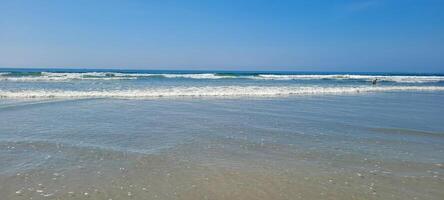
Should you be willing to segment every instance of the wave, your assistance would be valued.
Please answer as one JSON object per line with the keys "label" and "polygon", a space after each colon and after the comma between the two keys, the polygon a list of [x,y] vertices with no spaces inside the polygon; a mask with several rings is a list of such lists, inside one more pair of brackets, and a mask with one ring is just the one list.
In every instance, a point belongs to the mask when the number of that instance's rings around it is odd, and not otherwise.
{"label": "wave", "polygon": [[227,79],[234,78],[260,80],[278,80],[282,81],[295,80],[350,80],[371,81],[377,79],[381,81],[404,83],[429,83],[444,82],[444,76],[438,76],[416,75],[412,76],[402,75],[359,75],[341,74],[319,75],[314,74],[310,75],[299,75],[269,74],[258,74],[228,73],[196,73],[192,74],[166,73],[132,73],[110,72],[83,72],[77,73],[71,72],[67,73],[57,72],[21,72],[17,73],[7,72],[0,72],[0,81],[18,81],[25,82],[40,81],[44,82],[59,81],[84,80],[125,80],[149,78],[174,78],[197,79]]}
{"label": "wave", "polygon": [[357,80],[372,81],[376,79],[380,81],[384,81],[404,83],[418,83],[435,82],[439,82],[444,81],[444,76],[404,76],[398,75],[394,76],[390,75],[355,75],[343,74],[321,75],[281,75],[265,74],[261,74],[255,77],[256,79],[277,80],[320,80],[324,79],[331,80]]}
{"label": "wave", "polygon": [[116,73],[98,72],[73,73],[66,73],[44,72],[38,72],[36,73],[6,73],[0,74],[0,81],[16,81],[20,82],[43,81],[59,81],[82,80],[92,80],[96,79],[105,80],[128,79],[134,79],[138,78],[129,76],[128,77],[120,76],[116,76]]}
{"label": "wave", "polygon": [[344,94],[349,94],[365,92],[378,92],[401,91],[444,91],[444,86],[379,86],[375,87],[371,86],[349,87],[307,87],[285,86],[280,87],[276,86],[217,86],[195,87],[172,87],[166,88],[162,87],[134,90],[113,90],[91,91],[56,90],[31,90],[9,91],[0,90],[0,98],[17,98],[21,99],[26,98],[145,98],[168,97],[241,97],[245,96],[256,97],[295,96],[300,95]]}
{"label": "wave", "polygon": [[45,81],[60,81],[83,80],[127,80],[145,78],[178,78],[201,79],[217,79],[235,77],[233,76],[222,75],[215,73],[210,73],[188,74],[157,74],[135,73],[129,73],[107,72],[94,72],[72,73],[48,72],[40,72],[31,74],[27,73],[16,74],[7,72],[5,73],[0,73],[0,81],[16,81],[20,82]]}

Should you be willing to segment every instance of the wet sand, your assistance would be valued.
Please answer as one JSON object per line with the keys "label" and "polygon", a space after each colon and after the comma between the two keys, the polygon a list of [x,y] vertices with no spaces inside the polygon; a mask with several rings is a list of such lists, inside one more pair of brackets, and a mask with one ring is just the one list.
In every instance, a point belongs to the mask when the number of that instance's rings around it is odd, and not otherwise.
{"label": "wet sand", "polygon": [[[89,100],[12,104],[0,111],[3,120],[0,127],[0,199],[16,200],[37,199],[259,199],[444,199],[443,134],[437,118],[442,108],[437,103],[441,98],[426,98],[409,94],[400,97],[380,94],[366,97],[308,97],[292,99],[226,100],[155,100],[151,101],[129,100]],[[430,120],[419,121],[406,115],[417,112],[417,117]],[[407,102],[415,102],[415,106],[406,107]],[[376,111],[384,105],[385,113]],[[404,115],[399,115],[400,109]]]}
{"label": "wet sand", "polygon": [[[31,148],[38,151],[43,145],[46,150],[57,152],[55,157],[59,154],[69,158],[64,162],[59,158],[47,158],[51,164],[45,164],[46,168],[38,170],[29,170],[24,173],[1,175],[0,180],[0,193],[4,199],[441,199],[444,194],[442,188],[444,167],[440,164],[430,165],[412,162],[408,163],[388,162],[355,157],[351,155],[337,156],[331,160],[323,158],[327,155],[319,155],[315,152],[288,151],[283,147],[266,147],[259,145],[248,145],[234,152],[231,147],[232,143],[219,141],[217,145],[212,141],[205,144],[183,146],[165,153],[150,155],[106,151],[99,149],[80,149],[59,145],[37,144],[15,144],[17,149]],[[260,151],[270,157],[259,156],[252,157],[249,151]]]}

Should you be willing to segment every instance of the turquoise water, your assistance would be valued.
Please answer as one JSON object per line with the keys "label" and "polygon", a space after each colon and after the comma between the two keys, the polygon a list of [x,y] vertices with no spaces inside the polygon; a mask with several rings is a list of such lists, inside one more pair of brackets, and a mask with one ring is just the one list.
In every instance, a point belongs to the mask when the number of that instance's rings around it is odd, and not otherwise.
{"label": "turquoise water", "polygon": [[[443,123],[444,78],[438,74],[361,74],[337,73],[235,72],[114,71],[82,71],[2,70],[0,78],[0,196],[10,199],[249,199],[443,199],[444,129]],[[378,80],[376,85],[371,84],[374,79]]]}

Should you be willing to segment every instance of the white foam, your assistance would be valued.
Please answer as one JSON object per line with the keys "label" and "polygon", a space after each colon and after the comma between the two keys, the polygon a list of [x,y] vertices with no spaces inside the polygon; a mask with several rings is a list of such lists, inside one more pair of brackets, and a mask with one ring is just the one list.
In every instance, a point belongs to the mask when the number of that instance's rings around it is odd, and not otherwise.
{"label": "white foam", "polygon": [[237,78],[263,80],[321,80],[325,79],[334,80],[358,80],[371,81],[375,79],[382,81],[386,81],[404,83],[429,83],[444,81],[444,76],[403,76],[399,75],[395,76],[385,75],[358,75],[342,74],[320,75],[287,75],[267,74],[249,75],[225,76],[214,73],[179,74],[170,74],[166,73],[160,74],[132,73],[106,72],[95,72],[73,73],[46,72],[42,72],[41,75],[35,76],[8,76],[9,72],[0,72],[0,81],[19,81],[23,82],[42,81],[60,81],[83,80],[111,80],[134,79],[150,77],[180,78],[197,79],[218,79]]}
{"label": "white foam", "polygon": [[320,80],[325,79],[348,80],[346,79],[371,81],[377,79],[381,81],[387,81],[403,83],[416,83],[437,82],[444,81],[444,76],[403,76],[399,75],[395,76],[383,75],[355,75],[343,74],[321,75],[277,75],[269,74],[271,75],[262,74],[252,78],[256,79],[271,80],[315,80],[319,79]]}
{"label": "white foam", "polygon": [[217,76],[217,74],[209,73],[205,73],[203,74],[160,74],[163,76],[167,78],[184,78],[201,79],[215,79],[228,78],[232,78],[229,76]]}
{"label": "white foam", "polygon": [[3,76],[9,73],[0,73],[0,81],[7,81],[26,82],[39,81],[43,82],[45,81],[54,82],[52,81],[59,82],[75,80],[121,80],[142,78],[149,77],[179,78],[202,79],[211,79],[232,78],[229,76],[219,76],[216,74],[211,73],[193,74],[156,74],[134,73],[128,73],[106,72],[95,72],[75,73],[43,72],[38,76]]}
{"label": "white foam", "polygon": [[60,73],[46,72],[42,72],[41,75],[37,76],[3,76],[8,74],[0,74],[0,81],[11,81],[24,82],[43,81],[41,82],[48,81],[55,81],[57,82],[75,80],[93,80],[97,79],[104,80],[108,80],[131,79],[135,79],[135,77],[114,77],[114,73],[95,72],[81,73]]}
{"label": "white foam", "polygon": [[97,91],[78,91],[56,90],[32,90],[8,91],[0,90],[0,98],[86,98],[142,98],[165,97],[237,97],[248,96],[255,97],[266,96],[270,97],[277,96],[310,95],[335,94],[348,94],[366,92],[408,91],[444,91],[444,87],[440,86],[384,86],[338,87],[301,87],[291,86],[287,87],[267,86],[209,86],[205,87],[177,87],[163,88],[159,87],[155,88],[149,88],[141,90],[119,90]]}

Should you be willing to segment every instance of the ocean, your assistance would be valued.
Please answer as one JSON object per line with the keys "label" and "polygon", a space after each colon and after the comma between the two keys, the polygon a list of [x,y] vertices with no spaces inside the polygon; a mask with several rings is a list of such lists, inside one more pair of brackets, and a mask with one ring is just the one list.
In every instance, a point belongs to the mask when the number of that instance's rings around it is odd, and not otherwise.
{"label": "ocean", "polygon": [[219,71],[37,69],[0,69],[0,199],[261,199],[444,199],[444,74],[371,73],[329,72]]}

